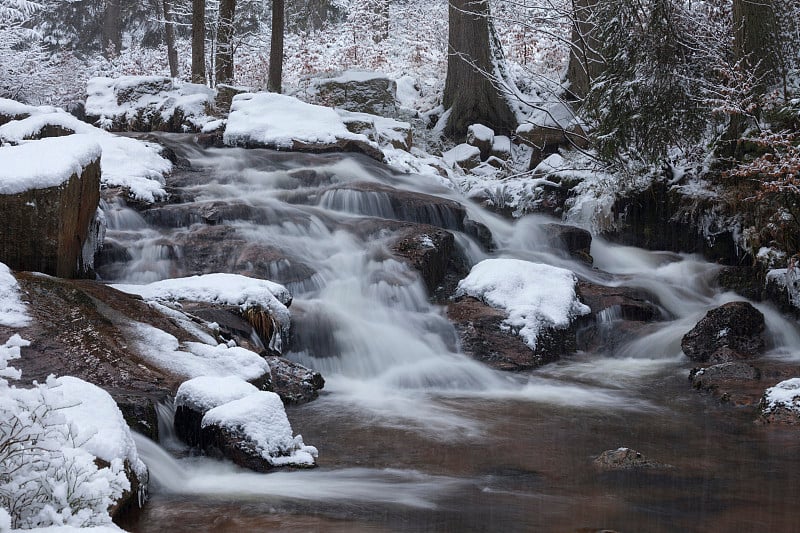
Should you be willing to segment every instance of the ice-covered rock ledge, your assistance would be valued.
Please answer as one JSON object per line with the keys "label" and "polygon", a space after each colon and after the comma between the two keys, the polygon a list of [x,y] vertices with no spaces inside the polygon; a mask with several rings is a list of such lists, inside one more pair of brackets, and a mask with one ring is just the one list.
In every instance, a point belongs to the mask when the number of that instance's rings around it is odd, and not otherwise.
{"label": "ice-covered rock ledge", "polygon": [[245,93],[234,96],[223,137],[224,145],[251,148],[267,148],[282,150],[318,153],[331,152],[360,152],[382,162],[384,157],[377,144],[364,135],[350,132],[340,115],[331,108],[305,103],[293,97],[274,93]]}
{"label": "ice-covered rock ledge", "polygon": [[91,268],[95,247],[89,241],[98,234],[92,232],[93,220],[97,218],[100,186],[100,166],[101,148],[91,135],[72,135],[65,137],[50,138],[15,146],[0,146],[0,212],[4,213],[3,222],[0,226],[0,260],[8,264],[12,269],[42,272],[61,277],[84,276]]}

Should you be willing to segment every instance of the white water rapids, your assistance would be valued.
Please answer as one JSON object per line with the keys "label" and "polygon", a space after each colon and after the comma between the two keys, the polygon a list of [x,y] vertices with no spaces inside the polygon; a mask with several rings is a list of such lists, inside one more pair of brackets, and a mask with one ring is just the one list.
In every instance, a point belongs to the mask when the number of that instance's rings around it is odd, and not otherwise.
{"label": "white water rapids", "polygon": [[[339,185],[369,182],[468,202],[435,181],[417,176],[398,176],[358,157],[278,157],[262,150],[218,149],[200,150],[181,138],[170,141],[201,173],[182,172],[181,195],[186,201],[244,204],[261,214],[246,220],[224,220],[240,239],[284,252],[291,269],[299,259],[312,274],[287,284],[294,293],[293,311],[299,314],[296,327],[305,327],[303,348],[285,355],[322,373],[327,383],[319,400],[289,412],[295,427],[307,416],[316,430],[350,432],[348,445],[363,444],[356,449],[336,452],[335,463],[328,463],[326,448],[305,435],[307,441],[320,447],[320,468],[314,471],[253,474],[218,461],[195,457],[178,458],[142,437],[136,443],[153,476],[155,493],[189,495],[240,501],[256,499],[359,502],[431,509],[467,486],[482,482],[456,468],[437,467],[428,459],[385,469],[376,465],[406,463],[383,452],[381,440],[403,438],[444,449],[469,443],[479,448],[527,434],[528,428],[515,426],[505,413],[547,412],[576,421],[583,417],[670,417],[683,407],[661,401],[652,384],[686,379],[687,363],[679,341],[709,309],[742,297],[720,291],[712,285],[716,266],[697,257],[622,247],[595,238],[592,247],[594,268],[547,248],[539,226],[553,220],[536,216],[510,221],[468,205],[469,216],[491,229],[497,250],[486,253],[467,235],[458,233],[456,240],[470,264],[489,257],[513,257],[571,269],[584,279],[602,284],[640,288],[652,294],[667,319],[644,329],[642,335],[608,353],[580,353],[530,373],[512,374],[496,371],[459,353],[457,336],[440,307],[431,304],[420,276],[388,253],[388,232],[362,232],[359,225],[373,217],[397,217],[384,193],[337,188],[333,191],[294,179],[292,171],[314,172]],[[106,205],[110,240],[129,251],[130,261],[113,271],[113,281],[139,283],[194,273],[182,270],[180,259],[193,252],[176,244],[189,228],[158,229],[123,204]],[[770,357],[800,361],[800,331],[767,304],[755,304],[766,316]],[[438,213],[440,224],[452,224],[446,214]],[[495,425],[517,433],[499,435]],[[613,329],[616,317],[610,314],[604,318]],[[382,436],[371,445],[373,431]]]}

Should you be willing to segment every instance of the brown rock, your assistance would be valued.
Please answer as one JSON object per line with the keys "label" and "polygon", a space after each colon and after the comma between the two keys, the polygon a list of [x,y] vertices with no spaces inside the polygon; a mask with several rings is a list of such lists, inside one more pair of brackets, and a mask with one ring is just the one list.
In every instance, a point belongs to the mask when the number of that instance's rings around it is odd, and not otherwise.
{"label": "brown rock", "polygon": [[424,225],[414,225],[401,233],[391,246],[393,252],[407,261],[413,268],[419,272],[428,289],[429,295],[433,293],[444,278],[455,247],[455,242],[453,234],[442,229]]}
{"label": "brown rock", "polygon": [[617,449],[604,451],[592,462],[598,469],[605,470],[625,470],[648,469],[668,469],[673,466],[656,462],[648,459],[640,453],[635,450],[625,447],[621,447]]}
{"label": "brown rock", "polygon": [[694,361],[705,362],[710,360],[723,361],[755,357],[761,353],[766,345],[763,336],[765,323],[763,314],[747,302],[730,302],[712,310],[688,333],[682,339],[681,346],[685,354]]}

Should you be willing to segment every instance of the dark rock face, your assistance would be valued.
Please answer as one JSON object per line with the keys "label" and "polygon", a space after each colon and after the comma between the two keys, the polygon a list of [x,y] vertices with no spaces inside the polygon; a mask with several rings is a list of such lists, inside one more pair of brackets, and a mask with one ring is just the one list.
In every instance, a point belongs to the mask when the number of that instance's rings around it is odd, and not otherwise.
{"label": "dark rock face", "polygon": [[735,292],[750,300],[759,301],[762,299],[762,289],[764,285],[764,273],[761,269],[750,266],[728,266],[721,269],[718,275],[717,281],[721,288]]}
{"label": "dark rock face", "polygon": [[700,369],[693,369],[689,377],[693,388],[712,393],[723,401],[729,401],[739,404],[743,402],[738,398],[745,382],[756,382],[761,380],[761,370],[753,365],[743,362],[727,362]]}
{"label": "dark rock face", "polygon": [[765,344],[763,333],[765,326],[763,314],[747,302],[732,302],[711,310],[682,340],[681,346],[685,354],[694,361],[703,362],[712,361],[716,363],[755,357],[763,351]]}
{"label": "dark rock face", "polygon": [[285,405],[293,405],[307,403],[318,398],[320,390],[324,388],[325,381],[319,372],[314,371],[304,366],[280,357],[268,357],[268,361],[272,372],[272,384],[271,391],[279,395]]}
{"label": "dark rock face", "polygon": [[210,424],[201,428],[199,445],[207,454],[228,459],[237,465],[258,472],[266,473],[273,470],[273,466],[261,456],[253,443],[243,435],[232,429]]}
{"label": "dark rock face", "polygon": [[188,445],[194,447],[200,446],[201,436],[201,425],[205,412],[188,405],[180,405],[176,407],[174,418],[174,428],[177,436]]}
{"label": "dark rock face", "polygon": [[566,250],[570,255],[579,259],[591,265],[594,262],[590,252],[592,240],[591,233],[584,229],[568,225],[552,224],[544,224],[542,228],[547,236],[552,247]]}
{"label": "dark rock face", "polygon": [[336,78],[317,78],[312,81],[317,93],[316,98],[323,105],[340,108],[349,111],[367,113],[375,115],[393,117],[397,115],[397,109],[395,101],[397,88],[395,82],[387,77],[379,75],[348,77],[346,72],[344,77]]}
{"label": "dark rock face", "polygon": [[14,270],[35,271],[66,278],[86,276],[90,269],[91,259],[85,261],[82,254],[84,245],[90,236],[91,224],[98,207],[100,195],[100,164],[98,159],[84,168],[80,176],[72,175],[69,180],[60,186],[43,189],[34,189],[11,195],[0,195],[0,212],[4,212],[4,219],[0,227],[0,260]]}
{"label": "dark rock face", "polygon": [[574,352],[576,348],[576,327],[563,329],[549,328],[542,332],[537,340],[536,349],[532,350],[520,337],[510,332],[501,330],[501,324],[508,316],[502,311],[491,307],[472,297],[464,297],[449,303],[447,311],[448,317],[455,326],[460,336],[464,353],[499,370],[518,371],[529,370],[559,359],[563,355]]}
{"label": "dark rock face", "polygon": [[413,268],[419,272],[428,290],[429,294],[433,294],[440,283],[444,278],[455,247],[455,242],[453,234],[441,229],[429,226],[412,226],[401,234],[391,247],[393,252],[407,261]]}
{"label": "dark rock face", "polygon": [[668,469],[672,468],[671,466],[653,461],[647,458],[635,450],[624,447],[618,449],[605,451],[593,461],[594,466],[599,469],[610,471],[644,469]]}
{"label": "dark rock face", "polygon": [[724,228],[717,227],[713,217],[708,218],[715,208],[713,201],[687,198],[663,181],[658,181],[646,190],[632,196],[620,199],[613,207],[615,222],[618,229],[606,236],[624,244],[655,250],[668,250],[677,252],[698,253],[713,261],[730,265],[739,263],[741,259],[732,231]]}
{"label": "dark rock face", "polygon": [[[320,154],[341,152],[348,153],[352,152],[365,154],[371,158],[381,162],[384,161],[384,156],[382,151],[368,142],[356,139],[337,139],[333,142],[321,143],[311,143],[292,139],[292,146],[287,151],[295,152],[301,152],[315,154]],[[238,140],[232,145],[249,149],[260,148],[265,148],[277,150],[286,150],[288,149],[277,145],[249,140]]]}

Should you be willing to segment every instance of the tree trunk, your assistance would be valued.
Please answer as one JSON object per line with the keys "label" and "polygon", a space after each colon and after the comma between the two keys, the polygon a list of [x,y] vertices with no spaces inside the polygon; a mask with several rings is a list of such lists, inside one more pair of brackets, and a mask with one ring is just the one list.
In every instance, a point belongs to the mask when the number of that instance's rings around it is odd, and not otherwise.
{"label": "tree trunk", "polygon": [[780,35],[775,8],[772,0],[734,0],[733,7],[734,46],[736,58],[743,61],[746,67],[755,74],[758,80],[756,89],[763,93],[772,85],[780,80]]}
{"label": "tree trunk", "polygon": [[603,71],[603,60],[599,53],[600,46],[595,35],[595,23],[593,19],[593,10],[599,0],[572,0],[572,16],[571,20],[572,26],[571,49],[567,76],[570,83],[570,91],[576,99],[581,100],[589,93],[592,83]]}
{"label": "tree trunk", "polygon": [[374,5],[375,17],[375,25],[373,39],[377,44],[389,38],[389,0],[377,0]]}
{"label": "tree trunk", "polygon": [[216,81],[217,84],[229,84],[233,82],[234,74],[234,62],[233,58],[234,52],[233,41],[236,0],[220,0],[219,9],[217,43],[215,67]]}
{"label": "tree trunk", "polygon": [[121,23],[121,0],[107,0],[105,4],[105,8],[103,16],[103,26],[102,30],[103,46],[103,53],[108,58],[115,57],[120,53],[122,40]]}
{"label": "tree trunk", "polygon": [[449,0],[449,49],[447,74],[443,100],[444,107],[450,111],[444,134],[457,139],[463,139],[470,124],[479,123],[486,125],[500,134],[508,134],[515,130],[517,121],[503,92],[505,81],[501,73],[503,57],[495,37],[489,16],[489,5],[487,0]]}
{"label": "tree trunk", "polygon": [[205,0],[192,0],[192,83],[206,84],[205,55],[205,35],[206,31],[205,22]]}
{"label": "tree trunk", "polygon": [[170,73],[171,78],[177,78],[179,75],[177,50],[175,44],[175,34],[173,20],[172,6],[170,0],[163,0],[163,7],[165,26],[165,38],[167,49],[167,55]]}
{"label": "tree trunk", "polygon": [[268,90],[272,92],[282,93],[282,73],[284,50],[285,3],[285,0],[273,0],[272,15],[272,28],[269,69],[268,78]]}

